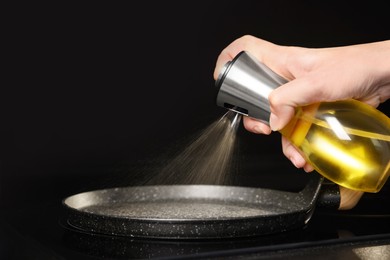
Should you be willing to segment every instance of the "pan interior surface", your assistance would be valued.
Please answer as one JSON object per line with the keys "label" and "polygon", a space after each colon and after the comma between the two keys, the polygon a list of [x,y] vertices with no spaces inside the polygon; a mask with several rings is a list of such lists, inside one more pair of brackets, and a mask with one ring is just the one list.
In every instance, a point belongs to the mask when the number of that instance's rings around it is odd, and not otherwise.
{"label": "pan interior surface", "polygon": [[63,200],[63,204],[66,210],[66,223],[72,228],[88,233],[147,238],[172,239],[212,239],[255,236],[287,231],[305,225],[310,217],[313,195],[319,186],[308,185],[311,189],[305,188],[305,192],[289,192],[266,189],[231,186],[207,185],[152,185],[148,186],[125,187],[90,191],[70,196]]}
{"label": "pan interior surface", "polygon": [[89,213],[117,217],[133,218],[137,219],[180,220],[196,220],[219,219],[241,218],[275,214],[283,212],[283,210],[273,207],[263,207],[242,203],[228,203],[223,201],[200,199],[190,199],[176,200],[163,200],[139,202],[120,202],[109,204],[92,205],[81,209],[81,210]]}
{"label": "pan interior surface", "polygon": [[[298,206],[293,197],[289,198],[289,193],[237,187],[206,185],[168,185],[164,186],[152,186],[120,188],[101,190],[83,193],[72,196],[65,200],[66,205],[79,211],[100,216],[106,216],[118,218],[153,220],[209,220],[236,219],[263,216],[267,216],[289,212]],[[289,203],[279,203],[287,201]]]}

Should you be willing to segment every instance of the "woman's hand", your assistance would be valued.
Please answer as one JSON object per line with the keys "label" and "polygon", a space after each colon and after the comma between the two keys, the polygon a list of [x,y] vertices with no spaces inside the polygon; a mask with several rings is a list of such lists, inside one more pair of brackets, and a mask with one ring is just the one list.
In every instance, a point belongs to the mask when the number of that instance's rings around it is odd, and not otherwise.
{"label": "woman's hand", "polygon": [[[215,80],[226,62],[230,61],[240,52],[244,50],[249,52],[275,72],[290,81],[272,91],[269,96],[271,112],[270,121],[270,126],[250,117],[243,117],[244,128],[251,132],[261,134],[269,134],[273,131],[277,131],[281,129],[291,120],[294,115],[296,107],[324,101],[333,101],[347,99],[356,99],[375,107],[390,98],[390,41],[386,41],[363,44],[329,48],[307,48],[291,46],[281,46],[252,36],[246,35],[234,41],[221,52],[217,60],[214,75]],[[286,138],[282,137],[282,146],[284,155],[297,167],[309,172],[313,170],[312,166],[308,164],[298,150]]]}

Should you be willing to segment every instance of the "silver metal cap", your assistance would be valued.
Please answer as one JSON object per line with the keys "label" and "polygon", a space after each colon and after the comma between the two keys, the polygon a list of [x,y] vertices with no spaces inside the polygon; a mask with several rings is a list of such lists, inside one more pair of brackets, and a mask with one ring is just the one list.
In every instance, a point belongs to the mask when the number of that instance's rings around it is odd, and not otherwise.
{"label": "silver metal cap", "polygon": [[239,113],[259,120],[269,125],[270,108],[268,96],[272,90],[287,82],[288,81],[274,72],[265,65],[259,61],[246,51],[242,51],[231,61],[227,62],[216,80],[216,85],[219,89],[216,102],[218,106],[224,107]]}

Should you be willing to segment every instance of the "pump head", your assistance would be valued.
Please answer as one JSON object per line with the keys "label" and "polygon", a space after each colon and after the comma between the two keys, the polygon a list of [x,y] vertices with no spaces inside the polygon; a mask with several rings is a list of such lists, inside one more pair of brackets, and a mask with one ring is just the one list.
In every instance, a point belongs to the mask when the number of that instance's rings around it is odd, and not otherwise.
{"label": "pump head", "polygon": [[220,73],[216,82],[218,92],[216,101],[217,105],[259,120],[269,125],[270,108],[268,96],[272,90],[287,82],[288,81],[277,74],[246,51],[243,51],[235,56],[233,60],[226,63]]}

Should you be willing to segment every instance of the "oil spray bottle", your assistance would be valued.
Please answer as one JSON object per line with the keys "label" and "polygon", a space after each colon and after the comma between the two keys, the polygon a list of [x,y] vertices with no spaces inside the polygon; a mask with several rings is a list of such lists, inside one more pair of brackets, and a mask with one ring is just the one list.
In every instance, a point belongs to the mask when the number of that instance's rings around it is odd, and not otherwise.
{"label": "oil spray bottle", "polygon": [[[288,139],[301,151],[305,158],[314,168],[318,172],[326,178],[346,188],[366,192],[378,192],[383,186],[390,174],[390,119],[382,112],[362,102],[353,99],[340,101],[317,103],[297,108],[294,118],[279,132]],[[286,80],[274,72],[247,52],[242,50],[232,61],[225,64],[216,82],[218,88],[217,105],[256,119],[269,125],[270,107],[267,97],[272,90],[287,82]]]}

